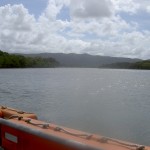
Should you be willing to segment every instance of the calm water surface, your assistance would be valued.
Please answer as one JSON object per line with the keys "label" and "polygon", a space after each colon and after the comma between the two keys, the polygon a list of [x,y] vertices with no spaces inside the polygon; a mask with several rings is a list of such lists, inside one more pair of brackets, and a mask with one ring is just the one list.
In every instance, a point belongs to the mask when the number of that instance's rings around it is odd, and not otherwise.
{"label": "calm water surface", "polygon": [[81,130],[104,135],[117,138],[142,144],[150,145],[150,71],[125,70],[83,69],[60,68],[56,69],[0,69],[0,104],[36,113],[39,117],[39,119],[50,122]]}

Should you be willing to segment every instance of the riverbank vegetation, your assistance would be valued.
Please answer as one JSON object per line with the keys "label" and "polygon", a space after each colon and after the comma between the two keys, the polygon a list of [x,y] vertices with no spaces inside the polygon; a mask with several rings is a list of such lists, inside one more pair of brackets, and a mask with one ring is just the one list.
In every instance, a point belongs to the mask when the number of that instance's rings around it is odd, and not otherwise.
{"label": "riverbank vegetation", "polygon": [[51,58],[47,58],[35,57],[36,58],[27,57],[20,55],[16,55],[7,53],[0,50],[0,68],[48,68],[55,67],[59,66],[59,64],[55,59]]}
{"label": "riverbank vegetation", "polygon": [[146,60],[144,61],[138,62],[133,64],[133,69],[139,69],[150,70],[150,60]]}
{"label": "riverbank vegetation", "polygon": [[141,61],[133,63],[124,62],[120,63],[114,63],[101,66],[100,67],[100,68],[104,68],[119,69],[137,69],[150,70],[150,60],[144,60],[146,61]]}

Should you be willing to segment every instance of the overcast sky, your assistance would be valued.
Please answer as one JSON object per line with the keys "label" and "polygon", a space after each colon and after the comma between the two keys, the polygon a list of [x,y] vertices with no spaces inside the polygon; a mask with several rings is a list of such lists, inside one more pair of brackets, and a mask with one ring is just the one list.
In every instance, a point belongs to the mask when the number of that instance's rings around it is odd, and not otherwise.
{"label": "overcast sky", "polygon": [[12,53],[33,53],[50,52],[55,53],[59,52],[66,53],[88,53],[94,55],[100,55],[135,58],[150,59],[150,0],[77,0],[0,0],[0,49]]}

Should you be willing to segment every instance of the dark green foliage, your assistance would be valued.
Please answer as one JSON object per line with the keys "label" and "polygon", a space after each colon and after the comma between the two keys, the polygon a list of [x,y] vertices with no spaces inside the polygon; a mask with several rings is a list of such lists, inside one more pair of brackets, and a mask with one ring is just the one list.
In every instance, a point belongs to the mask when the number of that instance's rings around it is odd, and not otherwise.
{"label": "dark green foliage", "polygon": [[45,58],[37,57],[33,58],[29,57],[26,57],[26,65],[27,67],[38,68],[46,68],[53,67],[57,67],[59,64],[55,59],[51,58]]}
{"label": "dark green foliage", "polygon": [[59,64],[55,59],[51,58],[39,58],[41,57],[35,58],[26,57],[19,55],[14,55],[6,53],[7,52],[0,51],[0,68],[42,68],[57,67]]}
{"label": "dark green foliage", "polygon": [[121,69],[139,69],[150,70],[150,60],[144,60],[146,61],[141,61],[134,63],[126,63],[128,62],[120,63],[115,63],[101,66],[100,68],[106,68]]}
{"label": "dark green foliage", "polygon": [[146,61],[143,61],[135,63],[134,62],[133,69],[141,69],[150,70],[150,60],[144,60]]}

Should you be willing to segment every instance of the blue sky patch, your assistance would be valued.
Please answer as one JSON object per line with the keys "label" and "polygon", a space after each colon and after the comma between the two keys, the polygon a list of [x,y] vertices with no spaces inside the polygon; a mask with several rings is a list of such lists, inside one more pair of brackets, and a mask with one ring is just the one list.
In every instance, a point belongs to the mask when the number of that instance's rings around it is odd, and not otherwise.
{"label": "blue sky patch", "polygon": [[56,18],[60,20],[66,21],[70,21],[71,20],[70,17],[70,11],[68,7],[64,5],[60,11]]}
{"label": "blue sky patch", "polygon": [[134,22],[138,23],[138,30],[141,31],[146,30],[150,30],[150,13],[148,13],[145,11],[141,11],[143,10],[140,11],[136,14],[131,14],[131,15],[127,13],[123,13],[123,12],[119,14],[123,20],[124,19],[126,22],[130,23]]}
{"label": "blue sky patch", "polygon": [[40,16],[41,14],[45,9],[47,5],[48,1],[49,0],[0,0],[0,6],[3,6],[9,4],[13,5],[18,4],[23,4],[25,8],[27,8],[30,14],[33,14],[36,18]]}

